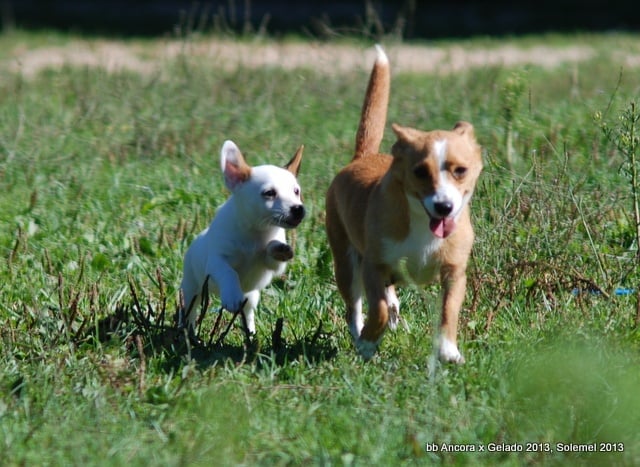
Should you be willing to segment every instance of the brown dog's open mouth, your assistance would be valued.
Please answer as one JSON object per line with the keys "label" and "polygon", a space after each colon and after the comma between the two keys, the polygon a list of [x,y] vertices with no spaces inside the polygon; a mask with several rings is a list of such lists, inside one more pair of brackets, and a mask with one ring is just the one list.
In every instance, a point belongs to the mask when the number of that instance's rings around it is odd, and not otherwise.
{"label": "brown dog's open mouth", "polygon": [[456,226],[456,222],[455,219],[450,217],[440,218],[430,217],[430,229],[435,236],[441,238],[445,238],[449,236],[454,230]]}

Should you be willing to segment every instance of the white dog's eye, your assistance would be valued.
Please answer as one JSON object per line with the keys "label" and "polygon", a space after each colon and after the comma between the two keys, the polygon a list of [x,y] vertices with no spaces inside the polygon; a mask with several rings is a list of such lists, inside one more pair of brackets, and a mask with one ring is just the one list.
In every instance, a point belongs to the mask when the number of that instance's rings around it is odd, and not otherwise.
{"label": "white dog's eye", "polygon": [[275,189],[273,189],[263,190],[262,195],[263,197],[269,199],[274,199],[277,195],[277,193]]}
{"label": "white dog's eye", "polygon": [[294,187],[294,194],[297,196],[301,195],[300,194],[300,189],[296,187],[295,189]]}

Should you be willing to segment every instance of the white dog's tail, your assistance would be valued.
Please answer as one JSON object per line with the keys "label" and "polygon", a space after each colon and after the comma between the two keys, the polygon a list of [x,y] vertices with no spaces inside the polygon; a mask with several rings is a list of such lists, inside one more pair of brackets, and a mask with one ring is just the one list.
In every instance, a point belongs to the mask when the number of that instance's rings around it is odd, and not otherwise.
{"label": "white dog's tail", "polygon": [[369,154],[378,154],[386,123],[387,110],[390,90],[390,71],[388,58],[380,45],[376,45],[377,57],[372,69],[363,105],[358,130],[356,136],[356,142],[354,160]]}

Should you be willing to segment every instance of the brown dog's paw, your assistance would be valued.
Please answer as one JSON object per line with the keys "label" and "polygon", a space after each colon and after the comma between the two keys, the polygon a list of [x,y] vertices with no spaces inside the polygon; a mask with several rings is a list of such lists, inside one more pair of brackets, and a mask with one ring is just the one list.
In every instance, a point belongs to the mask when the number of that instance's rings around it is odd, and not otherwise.
{"label": "brown dog's paw", "polygon": [[275,260],[283,262],[288,261],[293,258],[294,254],[292,248],[288,245],[283,243],[277,242],[272,242],[268,248],[268,254]]}
{"label": "brown dog's paw", "polygon": [[465,363],[465,359],[461,354],[456,344],[443,336],[440,339],[439,354],[439,358],[442,363],[451,363],[460,365]]}

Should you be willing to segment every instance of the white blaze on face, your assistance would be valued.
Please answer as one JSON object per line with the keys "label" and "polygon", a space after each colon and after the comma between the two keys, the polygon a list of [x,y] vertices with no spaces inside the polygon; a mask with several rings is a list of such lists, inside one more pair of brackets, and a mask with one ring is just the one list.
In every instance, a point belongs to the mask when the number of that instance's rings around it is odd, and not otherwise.
{"label": "white blaze on face", "polygon": [[[455,222],[461,210],[463,203],[462,195],[455,185],[450,182],[446,165],[447,145],[447,140],[439,140],[434,143],[433,151],[439,171],[438,180],[434,183],[435,187],[435,192],[423,199],[423,205],[431,217],[430,230],[438,237],[444,238],[451,234],[455,228]],[[451,213],[445,217],[438,214],[435,206],[440,203],[450,203],[452,207]]]}
{"label": "white blaze on face", "polygon": [[434,143],[434,153],[438,162],[438,167],[443,167],[444,163],[446,159],[447,141],[445,140],[439,140]]}

